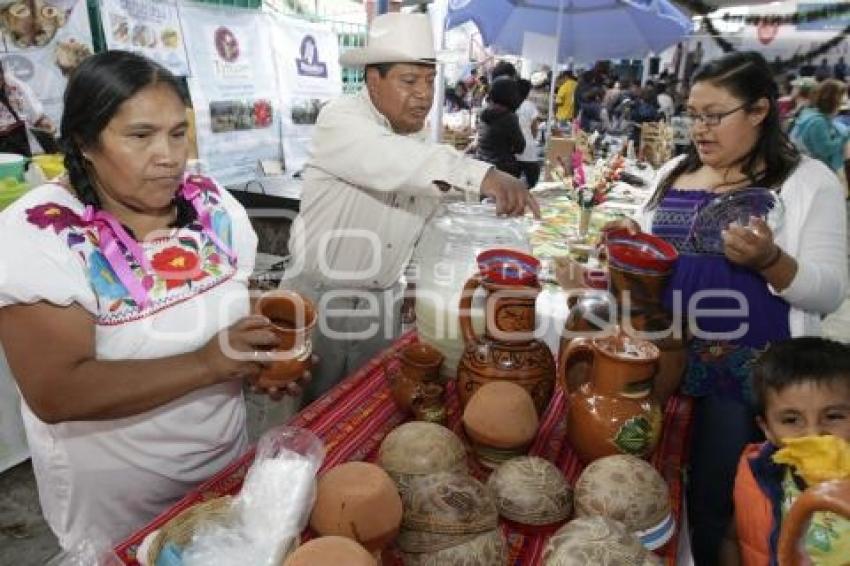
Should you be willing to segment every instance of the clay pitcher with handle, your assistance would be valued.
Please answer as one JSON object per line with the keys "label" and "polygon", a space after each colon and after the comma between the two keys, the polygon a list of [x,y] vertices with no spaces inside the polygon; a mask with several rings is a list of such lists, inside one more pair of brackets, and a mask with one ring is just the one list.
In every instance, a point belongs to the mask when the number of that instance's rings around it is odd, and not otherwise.
{"label": "clay pitcher with handle", "polygon": [[[540,291],[539,282],[508,284],[494,282],[479,273],[467,280],[459,304],[459,321],[466,348],[458,365],[458,391],[463,408],[479,387],[493,381],[511,381],[526,389],[534,401],[538,416],[542,415],[549,403],[554,388],[555,366],[553,355],[544,342],[534,338],[535,316],[535,300]],[[472,298],[478,287],[483,287],[487,293],[485,301],[485,332],[483,336],[476,336],[471,319]]]}
{"label": "clay pitcher with handle", "polygon": [[392,368],[386,360],[382,362],[393,402],[404,412],[413,412],[415,419],[441,423],[445,420],[444,386],[440,378],[440,370],[445,357],[429,344],[415,343],[407,346],[396,355],[401,367]]}
{"label": "clay pitcher with handle", "polygon": [[791,507],[786,517],[783,519],[778,546],[778,566],[801,566],[807,563],[801,558],[799,542],[804,535],[813,514],[820,511],[830,511],[850,520],[850,479],[823,482],[810,487],[803,491]]}
{"label": "clay pitcher with handle", "polygon": [[[643,457],[650,455],[656,446],[660,436],[662,420],[660,407],[652,394],[654,380],[658,367],[660,351],[654,344],[619,334],[603,338],[575,338],[561,351],[558,378],[559,385],[568,395],[567,438],[581,460],[586,464],[601,457],[622,453]],[[586,364],[588,374],[577,389],[569,391],[567,381],[570,370],[579,363]]]}

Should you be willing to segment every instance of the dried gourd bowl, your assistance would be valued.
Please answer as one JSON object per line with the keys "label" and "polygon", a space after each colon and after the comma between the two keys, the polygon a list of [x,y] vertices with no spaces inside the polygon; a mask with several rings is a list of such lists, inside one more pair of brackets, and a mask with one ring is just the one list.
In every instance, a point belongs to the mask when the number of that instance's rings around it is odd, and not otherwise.
{"label": "dried gourd bowl", "polygon": [[537,457],[520,457],[504,463],[490,475],[487,484],[494,498],[499,514],[506,519],[523,525],[536,526],[556,525],[563,522],[570,516],[572,509],[572,490],[561,471],[547,460]]}
{"label": "dried gourd bowl", "polygon": [[660,474],[646,461],[630,455],[615,455],[596,460],[585,469],[575,484],[574,503],[577,517],[601,516],[621,522],[627,529],[638,537],[646,548],[653,550],[665,545],[675,533],[676,525],[671,510],[669,489]]}
{"label": "dried gourd bowl", "polygon": [[404,509],[402,523],[405,530],[450,535],[461,535],[484,532],[496,528],[498,521],[498,514],[489,490],[481,482],[465,473],[442,472],[418,478],[411,482],[409,490],[402,497]]}
{"label": "dried gourd bowl", "polygon": [[377,462],[392,478],[401,494],[405,493],[411,481],[415,478],[441,472],[465,472],[467,468],[466,450],[461,440],[448,428],[432,423],[415,421],[401,425],[390,432],[380,445]]}
{"label": "dried gourd bowl", "polygon": [[619,522],[599,516],[574,519],[557,531],[549,540],[544,550],[542,562],[543,566],[586,566],[591,564],[595,566],[661,566],[662,562],[648,550]]}

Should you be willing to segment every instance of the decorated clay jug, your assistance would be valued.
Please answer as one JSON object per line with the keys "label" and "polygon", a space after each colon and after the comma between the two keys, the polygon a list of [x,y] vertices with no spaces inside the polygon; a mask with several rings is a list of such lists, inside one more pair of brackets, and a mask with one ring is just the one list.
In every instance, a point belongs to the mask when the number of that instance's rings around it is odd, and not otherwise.
{"label": "decorated clay jug", "polygon": [[830,511],[845,518],[850,519],[850,479],[823,482],[807,488],[797,499],[782,522],[778,548],[778,560],[779,566],[798,566],[810,563],[800,555],[800,540],[809,526],[812,515],[819,511]]}
{"label": "decorated clay jug", "polygon": [[[604,338],[574,338],[561,353],[559,383],[569,395],[569,406],[567,416],[567,438],[584,464],[605,456],[622,453],[645,457],[652,453],[660,436],[662,420],[659,405],[652,395],[653,379],[657,370],[660,351],[653,343],[633,339],[621,333]],[[569,391],[565,378],[572,366],[580,361],[587,362],[588,375],[578,389]]]}
{"label": "decorated clay jug", "polygon": [[[465,344],[465,349],[458,366],[458,390],[461,402],[464,407],[476,390],[484,384],[494,381],[510,381],[524,387],[533,399],[538,415],[542,415],[548,405],[554,388],[555,366],[552,354],[545,343],[534,338],[535,314],[535,300],[540,291],[540,286],[536,279],[500,280],[479,273],[471,277],[466,283],[460,301],[459,321]],[[470,315],[473,294],[480,286],[486,290],[485,307],[485,332],[482,337],[475,334]]]}

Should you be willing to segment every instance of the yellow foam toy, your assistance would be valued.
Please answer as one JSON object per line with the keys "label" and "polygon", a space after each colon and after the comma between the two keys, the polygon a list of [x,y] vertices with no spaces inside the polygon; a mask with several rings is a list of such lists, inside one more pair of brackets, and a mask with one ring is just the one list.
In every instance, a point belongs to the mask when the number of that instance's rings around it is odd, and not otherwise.
{"label": "yellow foam toy", "polygon": [[791,466],[795,468],[796,472],[809,486],[826,481],[850,478],[850,443],[832,435],[782,439],[783,447],[773,455],[774,462]]}

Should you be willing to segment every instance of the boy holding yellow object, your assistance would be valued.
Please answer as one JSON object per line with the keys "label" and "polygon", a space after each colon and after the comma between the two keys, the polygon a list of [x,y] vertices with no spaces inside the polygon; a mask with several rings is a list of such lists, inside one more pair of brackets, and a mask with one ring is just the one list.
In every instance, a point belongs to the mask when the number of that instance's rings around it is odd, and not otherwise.
{"label": "boy holding yellow object", "polygon": [[[735,526],[741,563],[747,565],[776,565],[777,547],[781,523],[799,494],[808,486],[825,481],[850,478],[850,347],[826,339],[805,337],[772,345],[759,359],[754,369],[753,384],[758,413],[758,422],[767,439],[766,443],[749,445],[741,457],[735,481]],[[850,520],[828,512],[815,514],[804,539],[805,549],[814,565],[831,565],[846,564],[850,553]]]}

